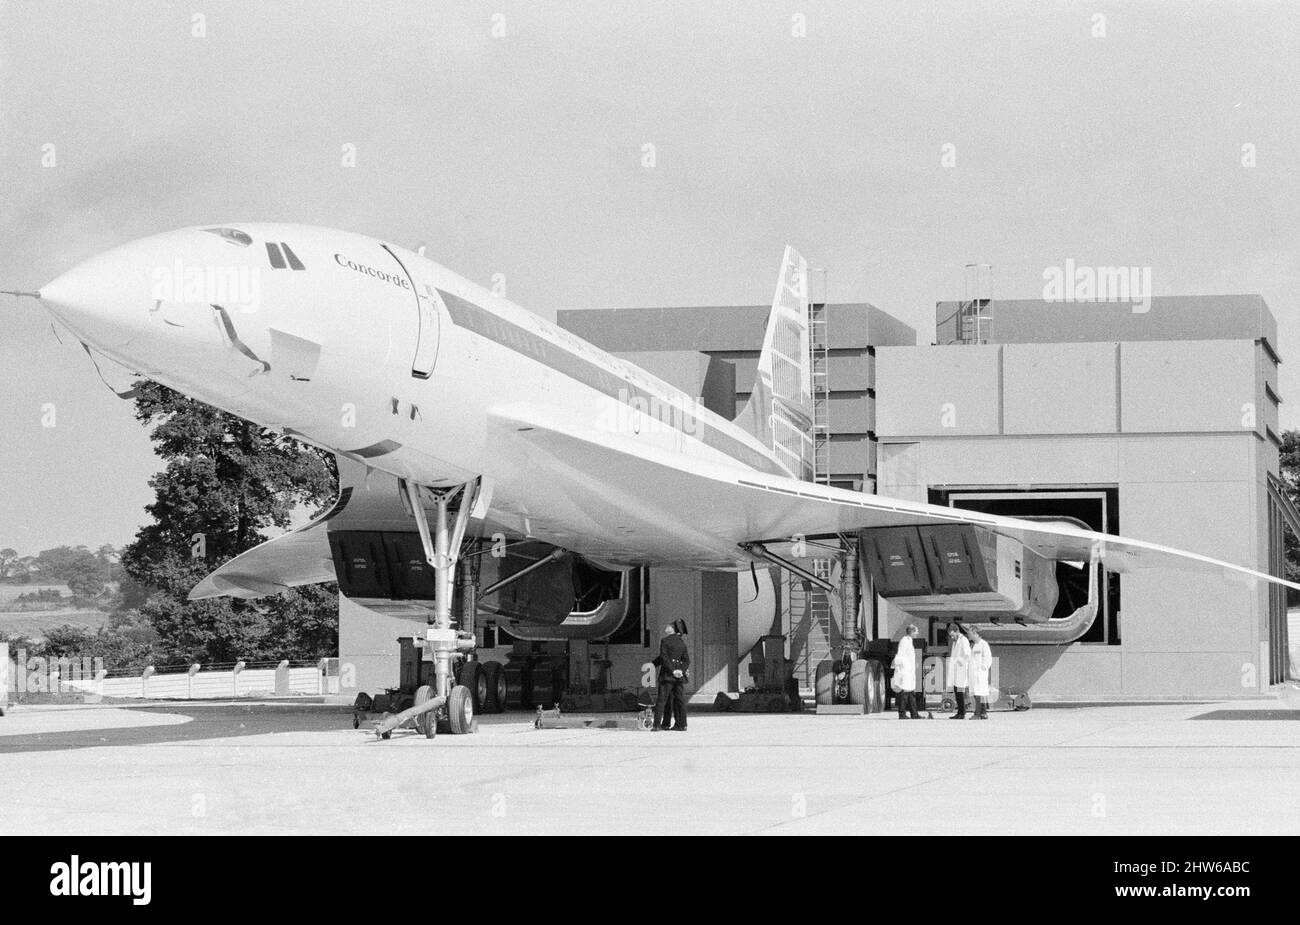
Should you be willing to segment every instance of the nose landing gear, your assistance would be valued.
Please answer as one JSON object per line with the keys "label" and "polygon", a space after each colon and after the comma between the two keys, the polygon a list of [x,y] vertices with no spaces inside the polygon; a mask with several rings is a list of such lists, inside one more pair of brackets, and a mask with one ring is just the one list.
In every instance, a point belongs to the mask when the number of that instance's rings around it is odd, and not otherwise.
{"label": "nose landing gear", "polygon": [[[432,531],[420,495],[420,486],[404,480],[400,482],[416,522],[426,560],[434,570],[435,578],[433,614],[425,632],[424,646],[431,651],[434,664],[434,685],[420,688],[413,707],[381,722],[374,731],[379,738],[388,739],[395,728],[409,722],[431,739],[441,727],[456,735],[472,733],[478,728],[474,715],[474,693],[468,686],[455,684],[451,666],[454,654],[473,652],[475,643],[473,635],[458,632],[452,625],[451,615],[455,573],[468,520],[478,494],[479,481],[476,479],[450,489],[428,489],[437,504]],[[458,495],[459,499],[453,523],[449,505]]]}

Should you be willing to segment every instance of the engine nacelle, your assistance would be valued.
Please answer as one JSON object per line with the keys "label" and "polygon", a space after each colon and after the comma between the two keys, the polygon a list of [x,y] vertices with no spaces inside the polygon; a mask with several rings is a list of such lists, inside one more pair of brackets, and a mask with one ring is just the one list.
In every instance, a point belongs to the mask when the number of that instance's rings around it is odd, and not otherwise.
{"label": "engine nacelle", "polygon": [[[561,624],[573,614],[592,612],[607,602],[619,599],[623,591],[623,573],[600,568],[575,555],[567,554],[535,568],[491,594],[483,595],[479,601],[481,610],[514,621],[553,626]],[[505,555],[500,557],[483,555],[480,573],[483,588],[511,578],[550,555],[555,548],[539,541],[511,545]]]}
{"label": "engine nacelle", "polygon": [[[521,638],[543,640],[604,638],[620,628],[640,596],[639,571],[625,572],[601,568],[576,555],[565,554],[534,569],[479,600],[479,612],[499,617],[505,630]],[[425,558],[418,533],[406,531],[364,531],[342,530],[328,534],[340,593],[381,612],[411,612],[411,605],[430,607],[435,595],[434,573]],[[504,556],[481,555],[479,561],[480,589],[513,577],[549,556],[555,547],[537,541],[512,544]]]}
{"label": "engine nacelle", "polygon": [[958,617],[975,622],[1044,623],[1051,619],[1060,594],[1055,563],[1012,539],[970,524],[871,528],[860,533],[861,554],[879,595],[918,617],[951,620]]}

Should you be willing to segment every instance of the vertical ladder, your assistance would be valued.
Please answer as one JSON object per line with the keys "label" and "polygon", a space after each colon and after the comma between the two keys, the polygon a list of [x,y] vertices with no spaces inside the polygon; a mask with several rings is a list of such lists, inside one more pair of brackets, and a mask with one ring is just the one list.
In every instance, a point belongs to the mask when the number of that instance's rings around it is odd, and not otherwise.
{"label": "vertical ladder", "polygon": [[990,336],[993,322],[992,266],[988,264],[971,263],[964,266],[964,297],[959,306],[957,321],[957,341],[963,344],[985,344]]}
{"label": "vertical ladder", "polygon": [[810,304],[809,333],[813,420],[812,424],[814,453],[813,480],[828,485],[830,478],[830,443],[829,408],[830,403],[829,374],[829,342],[827,334],[827,306],[824,301]]}
{"label": "vertical ladder", "polygon": [[820,273],[822,280],[822,291],[820,300],[812,299],[811,278],[809,282],[809,365],[811,384],[813,419],[813,480],[827,485],[830,480],[830,425],[829,421],[830,401],[829,372],[828,301],[828,276],[826,268],[812,268],[812,272]]}

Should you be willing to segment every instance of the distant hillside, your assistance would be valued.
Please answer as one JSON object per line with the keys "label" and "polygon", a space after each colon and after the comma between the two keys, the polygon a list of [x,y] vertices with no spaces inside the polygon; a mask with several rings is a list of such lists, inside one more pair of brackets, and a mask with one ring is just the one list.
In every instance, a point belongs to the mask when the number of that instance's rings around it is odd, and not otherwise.
{"label": "distant hillside", "polygon": [[0,638],[11,635],[19,635],[34,639],[43,637],[48,629],[65,625],[69,625],[96,630],[107,623],[108,614],[103,611],[79,607],[69,606],[46,610],[17,610],[15,603],[19,595],[32,595],[42,591],[55,591],[66,597],[71,597],[67,584],[32,583],[28,584],[0,584]]}
{"label": "distant hillside", "polygon": [[105,625],[109,615],[101,611],[73,610],[51,611],[16,613],[0,611],[0,640],[7,636],[18,635],[33,639],[43,638],[49,629],[65,625],[70,625],[95,630]]}

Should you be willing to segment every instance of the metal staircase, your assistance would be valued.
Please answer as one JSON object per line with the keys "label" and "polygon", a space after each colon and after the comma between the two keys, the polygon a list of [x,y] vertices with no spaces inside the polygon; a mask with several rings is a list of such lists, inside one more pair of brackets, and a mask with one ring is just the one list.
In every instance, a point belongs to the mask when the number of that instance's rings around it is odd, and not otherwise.
{"label": "metal staircase", "polygon": [[[832,645],[833,619],[830,594],[786,572],[785,606],[791,656],[794,660],[794,674],[802,689],[811,690],[814,684],[817,664],[830,656]],[[813,423],[813,481],[828,485],[831,478],[830,448],[831,434],[829,421],[830,401],[829,368],[828,307],[825,295],[825,274],[823,270],[823,296],[821,301],[809,301],[809,343]],[[815,557],[806,564],[818,577],[829,578],[833,559],[826,557]]]}
{"label": "metal staircase", "polygon": [[957,319],[957,342],[964,344],[983,344],[987,342],[992,330],[993,318],[992,265],[973,263],[964,266],[964,297],[958,308]]}
{"label": "metal staircase", "polygon": [[[835,646],[841,642],[833,602],[839,603],[837,594],[803,582],[795,576],[789,576],[786,584],[789,634],[791,656],[794,661],[794,675],[805,693],[812,692],[818,663],[830,657]],[[807,560],[808,568],[820,577],[830,580],[834,558],[824,556]]]}

